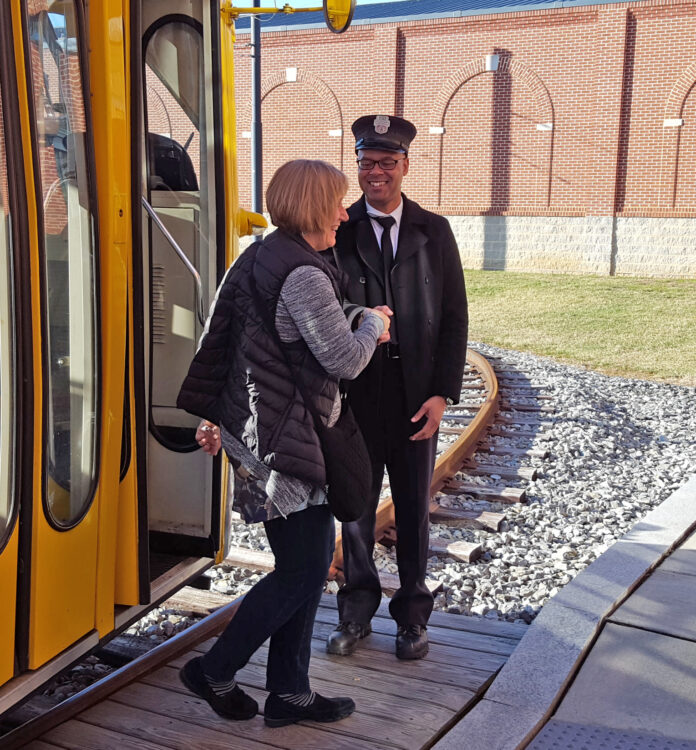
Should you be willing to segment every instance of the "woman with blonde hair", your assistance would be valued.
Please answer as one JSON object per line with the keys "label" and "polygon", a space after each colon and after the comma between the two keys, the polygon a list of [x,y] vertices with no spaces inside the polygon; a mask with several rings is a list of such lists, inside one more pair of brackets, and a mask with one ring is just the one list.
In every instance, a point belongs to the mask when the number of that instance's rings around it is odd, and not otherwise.
{"label": "woman with blonde hair", "polygon": [[348,186],[345,175],[324,161],[296,160],[281,166],[270,181],[265,198],[275,230],[263,242],[252,244],[229,269],[217,292],[201,343],[179,395],[178,406],[204,418],[196,437],[203,450],[215,456],[222,445],[233,468],[234,506],[248,522],[263,522],[275,560],[275,568],[246,594],[234,618],[207,654],[189,661],[181,670],[181,679],[190,690],[206,700],[218,714],[235,720],[254,717],[258,704],[236,684],[235,675],[269,637],[264,723],[274,728],[306,719],[328,722],[345,718],[356,708],[351,698],[326,698],[310,690],[308,672],[313,624],[334,550],[334,520],[327,504],[325,465],[311,412],[330,428],[341,414],[340,379],[354,379],[368,363],[378,343],[388,339],[389,317],[383,310],[343,307],[340,279],[318,252],[333,247],[337,228],[348,217],[342,203]]}

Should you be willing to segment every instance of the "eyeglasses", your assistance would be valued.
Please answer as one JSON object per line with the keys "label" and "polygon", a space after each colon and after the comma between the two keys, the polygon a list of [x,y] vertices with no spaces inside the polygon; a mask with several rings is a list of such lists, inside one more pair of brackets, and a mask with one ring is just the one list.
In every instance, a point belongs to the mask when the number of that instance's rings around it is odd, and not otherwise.
{"label": "eyeglasses", "polygon": [[406,160],[404,159],[396,159],[389,157],[377,160],[366,158],[360,158],[356,160],[358,166],[360,170],[372,170],[377,164],[382,170],[390,171],[394,169],[398,162]]}

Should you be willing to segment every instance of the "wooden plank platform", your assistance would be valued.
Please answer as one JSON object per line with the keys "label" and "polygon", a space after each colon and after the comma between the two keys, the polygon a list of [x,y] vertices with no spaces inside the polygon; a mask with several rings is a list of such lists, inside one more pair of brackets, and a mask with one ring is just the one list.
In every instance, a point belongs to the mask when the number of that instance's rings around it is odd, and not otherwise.
{"label": "wooden plank platform", "polygon": [[[262,750],[270,749],[345,750],[414,750],[428,746],[474,705],[527,629],[513,624],[435,612],[429,625],[430,652],[426,660],[401,662],[394,657],[395,625],[384,604],[373,620],[373,633],[362,641],[355,655],[342,657],[326,654],[325,639],[337,621],[335,597],[325,595],[319,608],[312,641],[311,680],[313,688],[327,696],[346,695],[356,700],[357,711],[347,719],[329,725],[309,722],[275,729],[266,728],[260,715],[248,721],[236,722],[221,718],[180,683],[177,670],[196,652],[205,652],[213,641],[200,644],[194,650],[149,673],[25,746],[31,750],[46,750],[53,747],[107,750],[115,748],[201,750]],[[236,676],[241,685],[263,705],[267,651],[265,644]]]}

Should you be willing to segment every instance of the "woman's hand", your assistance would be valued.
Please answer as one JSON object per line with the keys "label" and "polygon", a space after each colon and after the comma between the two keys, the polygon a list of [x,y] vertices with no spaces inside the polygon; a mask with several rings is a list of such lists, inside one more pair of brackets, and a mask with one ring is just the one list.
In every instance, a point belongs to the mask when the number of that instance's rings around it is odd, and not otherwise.
{"label": "woman's hand", "polygon": [[196,433],[196,440],[204,452],[214,456],[218,453],[221,447],[221,440],[220,431],[218,427],[207,420],[203,420],[198,427]]}
{"label": "woman's hand", "polygon": [[371,312],[375,313],[383,320],[384,326],[384,331],[377,341],[378,345],[389,341],[390,339],[389,329],[393,312],[387,305],[381,305],[374,308],[369,308]]}

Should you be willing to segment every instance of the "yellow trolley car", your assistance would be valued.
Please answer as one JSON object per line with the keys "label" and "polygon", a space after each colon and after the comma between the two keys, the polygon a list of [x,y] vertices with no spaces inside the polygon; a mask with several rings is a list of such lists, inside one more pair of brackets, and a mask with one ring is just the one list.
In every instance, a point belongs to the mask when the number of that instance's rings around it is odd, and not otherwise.
{"label": "yellow trolley car", "polygon": [[[0,4],[0,197],[4,219],[0,228],[0,714],[199,574],[224,553],[224,466],[195,449],[195,419],[175,407],[176,394],[203,329],[207,307],[227,264],[234,258],[239,236],[250,232],[256,217],[238,207],[235,153],[233,66],[234,18],[241,12],[222,0],[6,0]],[[353,1],[324,0],[324,14],[335,31],[351,23]]]}

